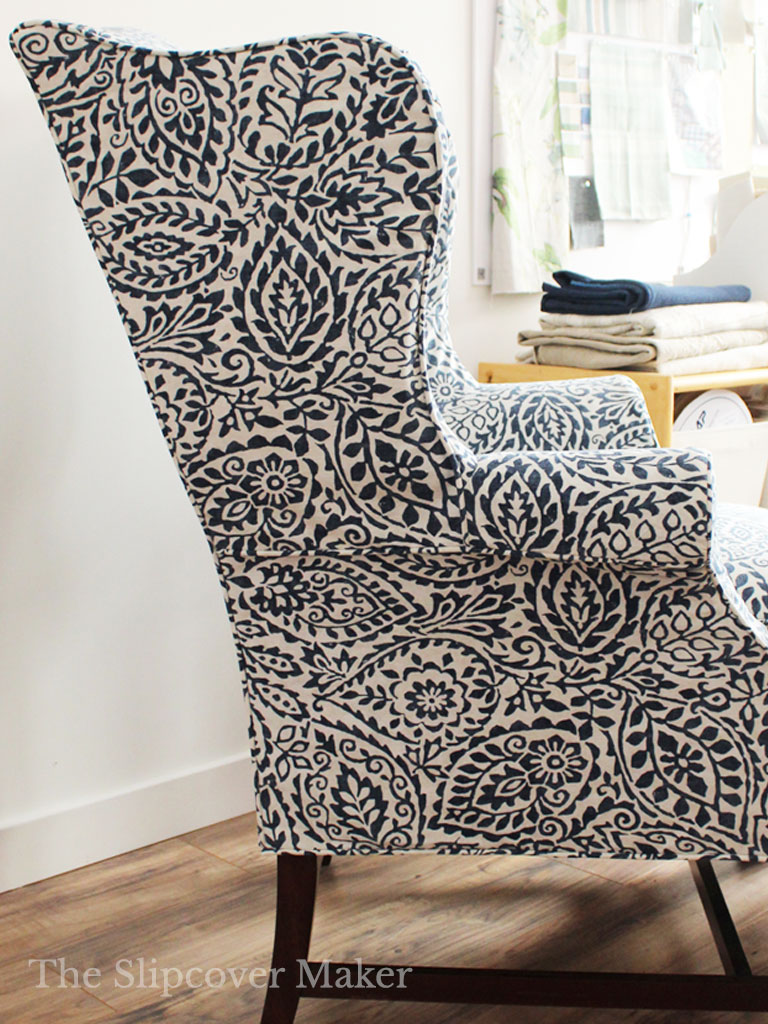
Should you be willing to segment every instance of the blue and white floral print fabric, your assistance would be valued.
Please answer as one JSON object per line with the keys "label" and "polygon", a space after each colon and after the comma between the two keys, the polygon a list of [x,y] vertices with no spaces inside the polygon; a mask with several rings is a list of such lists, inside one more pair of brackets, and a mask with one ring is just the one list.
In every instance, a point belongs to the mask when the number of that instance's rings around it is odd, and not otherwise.
{"label": "blue and white floral print fabric", "polygon": [[16,29],[11,42],[43,109],[97,256],[110,283],[168,444],[209,540],[223,582],[250,711],[261,844],[267,850],[352,853],[407,850],[543,852],[627,856],[768,856],[768,653],[755,599],[766,578],[754,550],[765,521],[722,529],[713,517],[710,460],[700,453],[659,450],[638,390],[624,378],[493,389],[473,382],[453,355],[447,325],[447,279],[456,165],[438,107],[417,66],[382,40],[345,33],[190,54],[154,51],[68,25],[35,22]]}
{"label": "blue and white floral print fabric", "polygon": [[717,541],[723,564],[741,597],[754,617],[768,627],[768,513],[765,509],[724,504],[719,506],[717,518]]}

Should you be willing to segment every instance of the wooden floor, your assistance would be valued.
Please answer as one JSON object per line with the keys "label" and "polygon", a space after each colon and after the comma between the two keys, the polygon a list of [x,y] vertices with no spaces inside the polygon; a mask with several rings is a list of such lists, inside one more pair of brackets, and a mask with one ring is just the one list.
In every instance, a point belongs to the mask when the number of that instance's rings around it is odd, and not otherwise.
{"label": "wooden floor", "polygon": [[[179,986],[166,995],[152,984],[150,968],[215,969],[269,967],[273,921],[274,858],[256,852],[254,815],[248,815],[0,895],[0,1020],[5,1024],[148,1024],[257,1024],[264,992],[229,981],[220,988]],[[467,966],[719,972],[718,960],[686,865],[499,857],[441,857],[421,854],[396,857],[336,859],[321,875],[311,958]],[[312,1001],[301,1002],[296,1024],[509,1024],[621,1024],[631,1022],[682,1024],[768,1020],[764,1014],[627,1012]],[[768,971],[768,867],[722,864],[717,870],[754,970]],[[46,969],[46,987],[38,987],[39,967],[28,967],[28,959],[60,958],[80,972],[80,988],[69,982],[61,987],[58,969]],[[97,967],[99,987],[85,988],[82,971]],[[144,958],[144,985],[140,986],[139,959]]]}

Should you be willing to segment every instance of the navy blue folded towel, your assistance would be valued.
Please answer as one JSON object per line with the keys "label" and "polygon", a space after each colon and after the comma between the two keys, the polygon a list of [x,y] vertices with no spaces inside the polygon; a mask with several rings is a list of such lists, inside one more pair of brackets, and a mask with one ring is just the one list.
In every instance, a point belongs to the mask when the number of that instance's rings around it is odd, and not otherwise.
{"label": "navy blue folded towel", "polygon": [[750,288],[740,285],[704,286],[674,286],[623,279],[609,280],[594,279],[566,270],[559,270],[553,275],[557,285],[544,283],[540,310],[550,313],[573,313],[587,315],[613,315],[638,311],[665,306],[721,302],[745,302],[751,298]]}

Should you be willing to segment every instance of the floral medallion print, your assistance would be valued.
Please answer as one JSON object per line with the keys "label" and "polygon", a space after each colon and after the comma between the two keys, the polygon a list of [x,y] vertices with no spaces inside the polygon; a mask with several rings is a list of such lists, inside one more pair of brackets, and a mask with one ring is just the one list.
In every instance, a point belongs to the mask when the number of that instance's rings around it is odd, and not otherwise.
{"label": "floral medallion print", "polygon": [[261,847],[269,851],[365,853],[417,850],[663,857],[768,857],[768,512],[713,506],[711,462],[702,452],[659,450],[639,389],[621,376],[533,385],[479,385],[461,365],[449,341],[446,300],[457,165],[439,108],[416,64],[383,41],[352,33],[286,40],[225,51],[182,54],[48,21],[20,26],[11,42],[49,124],[78,208],[117,303],[161,426],[215,557],[234,631],[249,711]]}
{"label": "floral medallion print", "polygon": [[203,473],[195,479],[200,481],[207,491],[202,513],[207,526],[212,532],[225,537],[241,534],[254,535],[265,547],[300,530],[302,513],[318,490],[307,475],[306,464],[286,456],[285,452],[266,449],[238,449],[237,445],[230,445],[228,453],[209,461]]}

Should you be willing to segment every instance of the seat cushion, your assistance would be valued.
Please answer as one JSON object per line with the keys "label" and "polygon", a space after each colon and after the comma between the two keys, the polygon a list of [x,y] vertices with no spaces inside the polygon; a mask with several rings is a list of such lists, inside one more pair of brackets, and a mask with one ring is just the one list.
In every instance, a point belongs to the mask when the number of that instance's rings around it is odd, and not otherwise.
{"label": "seat cushion", "polygon": [[730,504],[718,504],[716,515],[716,532],[720,559],[732,580],[739,594],[752,614],[768,627],[768,509]]}

